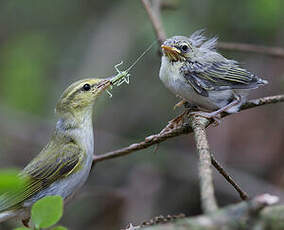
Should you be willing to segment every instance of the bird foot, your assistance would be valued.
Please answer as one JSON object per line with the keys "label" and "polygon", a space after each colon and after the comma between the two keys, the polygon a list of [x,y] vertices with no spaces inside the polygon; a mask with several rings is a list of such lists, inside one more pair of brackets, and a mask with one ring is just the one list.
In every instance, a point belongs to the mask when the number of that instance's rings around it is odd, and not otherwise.
{"label": "bird foot", "polygon": [[199,107],[186,101],[184,104],[184,106],[189,112],[192,111],[198,111],[199,109],[197,108]]}
{"label": "bird foot", "polygon": [[195,115],[203,117],[209,119],[213,119],[214,121],[214,126],[218,126],[221,122],[221,118],[220,113],[216,113],[216,111],[214,112],[209,113],[200,111],[196,111],[194,112],[190,112],[189,115]]}
{"label": "bird foot", "polygon": [[25,227],[29,228],[30,227],[29,224],[30,218],[25,218],[27,219],[22,219],[22,223]]}
{"label": "bird foot", "polygon": [[190,103],[184,99],[183,99],[175,105],[173,109],[175,110],[176,109],[179,107],[184,106],[184,108],[185,108],[189,111],[197,111],[198,109],[198,107],[197,106]]}
{"label": "bird foot", "polygon": [[167,132],[182,125],[183,124],[185,115],[189,114],[188,113],[188,111],[184,111],[184,112],[168,122],[168,125],[162,130],[161,130],[160,134]]}
{"label": "bird foot", "polygon": [[186,104],[188,102],[186,100],[182,99],[182,100],[178,102],[178,103],[174,105],[173,110],[176,110],[177,108],[182,106]]}

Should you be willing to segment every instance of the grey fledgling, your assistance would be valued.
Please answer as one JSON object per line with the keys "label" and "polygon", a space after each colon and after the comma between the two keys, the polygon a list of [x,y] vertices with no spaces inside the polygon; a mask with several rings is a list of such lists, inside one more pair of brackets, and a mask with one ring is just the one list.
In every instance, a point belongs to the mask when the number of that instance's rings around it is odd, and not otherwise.
{"label": "grey fledgling", "polygon": [[208,118],[216,118],[222,112],[234,113],[239,111],[240,107],[246,100],[248,92],[252,89],[258,88],[258,86],[268,84],[266,80],[261,79],[254,74],[249,72],[240,66],[237,61],[227,59],[216,51],[217,38],[215,37],[208,40],[203,34],[203,30],[199,30],[192,34],[189,38],[184,36],[175,36],[166,40],[161,47],[163,52],[159,76],[166,87],[175,94],[179,96],[189,103],[197,106],[202,111],[192,112],[189,114],[196,114]]}

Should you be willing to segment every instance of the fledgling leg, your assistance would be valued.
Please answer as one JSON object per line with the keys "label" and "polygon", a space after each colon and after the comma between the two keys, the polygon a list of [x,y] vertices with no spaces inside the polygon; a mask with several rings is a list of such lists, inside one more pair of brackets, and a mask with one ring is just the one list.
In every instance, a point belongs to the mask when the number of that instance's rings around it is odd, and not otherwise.
{"label": "fledgling leg", "polygon": [[193,111],[198,111],[198,109],[199,111],[198,106],[195,105],[188,102],[186,102],[185,101],[184,106],[188,111],[188,112]]}
{"label": "fledgling leg", "polygon": [[176,110],[177,108],[182,106],[186,104],[188,102],[184,99],[183,99],[180,101],[176,104],[175,104],[173,109]]}
{"label": "fledgling leg", "polygon": [[234,106],[239,105],[237,104],[241,103],[241,97],[237,95],[235,95],[235,99],[231,102],[225,106],[213,112],[201,112],[203,111],[190,112],[189,115],[197,115],[210,119],[212,118],[213,119],[219,124],[220,122],[220,114],[233,107]]}
{"label": "fledgling leg", "polygon": [[192,104],[184,99],[181,100],[181,101],[176,104],[175,105],[173,109],[175,110],[176,109],[179,107],[184,106],[184,108],[185,108],[189,111],[196,111],[198,110],[198,106],[197,106],[193,104]]}
{"label": "fledgling leg", "polygon": [[160,134],[167,132],[183,124],[185,116],[186,117],[188,113],[188,111],[184,111],[184,112],[168,122],[168,124],[165,128],[160,131]]}

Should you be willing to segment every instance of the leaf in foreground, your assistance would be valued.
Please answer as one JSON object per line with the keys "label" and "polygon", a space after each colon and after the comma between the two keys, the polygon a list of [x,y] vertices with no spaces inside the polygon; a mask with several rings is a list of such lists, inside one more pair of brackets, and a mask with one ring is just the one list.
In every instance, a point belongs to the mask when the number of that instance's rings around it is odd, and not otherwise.
{"label": "leaf in foreground", "polygon": [[62,226],[59,226],[52,228],[52,230],[67,230],[67,228]]}
{"label": "leaf in foreground", "polygon": [[38,201],[32,206],[31,215],[31,219],[37,228],[47,228],[55,224],[59,221],[63,214],[63,201],[62,197],[58,196],[48,196],[43,198]]}

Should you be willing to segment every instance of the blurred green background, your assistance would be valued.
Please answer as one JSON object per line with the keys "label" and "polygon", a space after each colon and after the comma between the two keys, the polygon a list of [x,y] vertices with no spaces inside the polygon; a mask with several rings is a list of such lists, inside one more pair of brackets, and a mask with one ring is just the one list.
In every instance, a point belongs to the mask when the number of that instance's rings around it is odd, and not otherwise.
{"label": "blurred green background", "polygon": [[[14,167],[23,168],[41,149],[47,142],[55,126],[56,118],[53,113],[56,102],[63,90],[73,81],[81,78],[93,76],[105,78],[115,73],[114,65],[123,60],[126,68],[155,38],[152,27],[140,0],[110,1],[70,0],[48,1],[34,1],[0,0],[0,168]],[[179,137],[160,144],[156,153],[153,147],[128,156],[99,163],[94,167],[87,183],[74,200],[65,207],[65,213],[61,223],[71,229],[97,229],[104,230],[121,229],[129,223],[138,224],[155,216],[184,213],[188,215],[200,214],[197,161],[192,135]],[[219,126],[208,129],[210,146],[217,159],[224,164],[234,177],[250,195],[254,195],[267,192],[277,195],[284,201],[284,160],[283,155],[284,143],[283,104],[276,104],[250,110],[225,118]],[[133,70],[130,85],[124,85],[113,90],[113,98],[104,95],[97,103],[94,122],[95,132],[95,153],[100,154],[143,140],[147,136],[160,131],[170,119],[177,115],[181,110],[173,111],[173,105],[179,100],[161,84],[158,77],[160,62],[157,45]],[[167,35],[189,35],[197,29],[205,28],[208,36],[218,35],[220,41],[231,41],[284,47],[284,0],[243,0],[239,1],[227,0],[173,0],[177,9],[163,11],[162,16]],[[268,80],[270,84],[252,92],[250,98],[279,94],[284,92],[284,59],[276,58],[248,53],[221,51],[229,58],[236,59],[249,70]],[[221,176],[214,173],[216,192],[220,206],[239,201],[238,195],[224,180]],[[15,225],[13,221],[0,225],[1,230],[11,229]]]}

